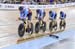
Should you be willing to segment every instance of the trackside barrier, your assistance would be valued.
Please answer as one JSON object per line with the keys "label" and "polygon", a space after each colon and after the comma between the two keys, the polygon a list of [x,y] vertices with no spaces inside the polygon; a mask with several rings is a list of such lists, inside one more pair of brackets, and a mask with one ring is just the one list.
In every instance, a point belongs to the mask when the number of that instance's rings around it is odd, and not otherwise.
{"label": "trackside barrier", "polygon": [[36,9],[43,9],[56,8],[60,8],[64,7],[73,6],[75,5],[75,2],[71,3],[68,3],[62,4],[50,5],[28,5],[16,4],[0,4],[0,9],[9,9],[13,10],[14,9],[18,9],[19,6],[24,6],[25,8]]}

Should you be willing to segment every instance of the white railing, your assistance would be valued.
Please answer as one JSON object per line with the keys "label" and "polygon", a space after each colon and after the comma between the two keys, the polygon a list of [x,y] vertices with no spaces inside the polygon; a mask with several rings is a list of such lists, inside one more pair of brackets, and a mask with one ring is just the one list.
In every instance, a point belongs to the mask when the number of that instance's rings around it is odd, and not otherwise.
{"label": "white railing", "polygon": [[66,3],[62,4],[50,5],[27,5],[15,4],[0,4],[0,9],[12,9],[12,10],[14,9],[18,9],[19,6],[24,6],[25,8],[36,9],[43,9],[56,8],[60,8],[64,7],[73,6],[75,5],[75,2],[71,3]]}

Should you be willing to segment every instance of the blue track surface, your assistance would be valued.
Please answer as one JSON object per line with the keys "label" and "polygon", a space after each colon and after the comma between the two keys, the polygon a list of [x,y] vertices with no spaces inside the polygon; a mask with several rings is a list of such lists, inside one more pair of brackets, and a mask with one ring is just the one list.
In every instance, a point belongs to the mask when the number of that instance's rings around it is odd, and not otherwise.
{"label": "blue track surface", "polygon": [[26,42],[25,43],[12,45],[8,47],[2,48],[5,49],[39,49],[47,45],[52,44],[59,41],[69,37],[73,35],[74,34],[74,30],[70,29],[70,30],[63,31],[62,33],[55,34],[59,36],[59,39],[57,39],[47,36],[37,39]]}

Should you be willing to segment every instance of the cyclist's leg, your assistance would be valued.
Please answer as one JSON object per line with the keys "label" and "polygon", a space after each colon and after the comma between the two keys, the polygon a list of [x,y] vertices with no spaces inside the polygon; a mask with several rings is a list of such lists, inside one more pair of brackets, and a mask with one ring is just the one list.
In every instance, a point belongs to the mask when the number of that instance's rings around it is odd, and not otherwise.
{"label": "cyclist's leg", "polygon": [[26,16],[28,16],[28,22],[31,23],[32,13],[30,13]]}

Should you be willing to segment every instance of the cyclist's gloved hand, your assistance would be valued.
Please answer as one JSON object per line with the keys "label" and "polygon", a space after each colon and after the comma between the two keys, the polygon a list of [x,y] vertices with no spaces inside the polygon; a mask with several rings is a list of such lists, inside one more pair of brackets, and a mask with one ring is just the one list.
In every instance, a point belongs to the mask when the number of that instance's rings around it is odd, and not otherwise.
{"label": "cyclist's gloved hand", "polygon": [[17,19],[20,20],[20,17]]}
{"label": "cyclist's gloved hand", "polygon": [[35,18],[37,19],[37,15]]}
{"label": "cyclist's gloved hand", "polygon": [[16,20],[16,21],[20,20],[19,16]]}

